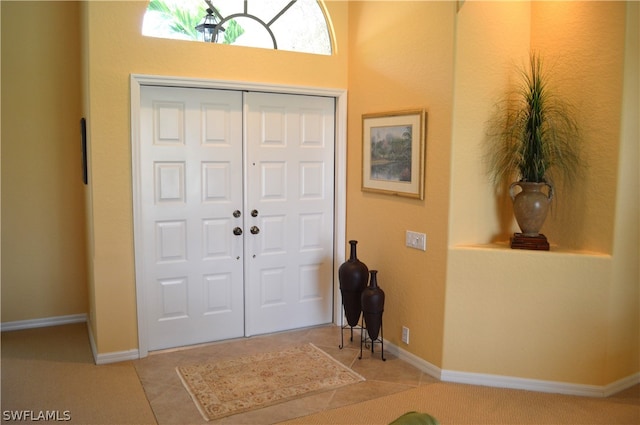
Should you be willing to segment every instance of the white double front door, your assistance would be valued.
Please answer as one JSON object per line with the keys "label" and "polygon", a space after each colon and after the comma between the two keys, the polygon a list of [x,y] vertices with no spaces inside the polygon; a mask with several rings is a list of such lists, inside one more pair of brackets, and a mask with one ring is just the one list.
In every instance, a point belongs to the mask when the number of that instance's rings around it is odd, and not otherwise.
{"label": "white double front door", "polygon": [[134,165],[137,177],[136,242],[138,292],[143,294],[144,323],[148,351],[278,331],[331,322],[333,305],[334,149],[335,106],[334,98],[226,90],[142,86],[140,96],[139,145]]}

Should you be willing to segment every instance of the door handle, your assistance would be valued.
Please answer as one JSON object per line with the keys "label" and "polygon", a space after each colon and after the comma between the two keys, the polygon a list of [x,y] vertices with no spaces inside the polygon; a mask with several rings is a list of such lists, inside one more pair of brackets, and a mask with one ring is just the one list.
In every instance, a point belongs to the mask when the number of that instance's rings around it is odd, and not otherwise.
{"label": "door handle", "polygon": [[241,228],[239,227],[235,227],[233,230],[233,234],[237,236],[243,235],[242,234],[243,232]]}
{"label": "door handle", "polygon": [[257,235],[260,231],[260,230],[257,226],[253,226],[250,228],[250,232],[255,235],[256,233]]}
{"label": "door handle", "polygon": [[253,217],[257,217],[259,213],[257,209],[253,209],[251,212],[251,216]]}
{"label": "door handle", "polygon": [[233,213],[233,215],[236,219],[237,218],[241,216],[241,212],[239,210],[235,210]]}

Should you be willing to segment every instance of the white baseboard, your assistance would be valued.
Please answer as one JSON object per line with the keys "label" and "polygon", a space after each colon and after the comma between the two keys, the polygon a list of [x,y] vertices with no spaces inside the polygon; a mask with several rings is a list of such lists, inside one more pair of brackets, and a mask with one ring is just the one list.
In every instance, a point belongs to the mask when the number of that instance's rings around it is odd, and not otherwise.
{"label": "white baseboard", "polygon": [[62,325],[76,323],[83,323],[87,322],[87,314],[76,314],[74,315],[69,315],[45,318],[6,322],[0,324],[1,331],[12,331],[36,328]]}
{"label": "white baseboard", "polygon": [[605,386],[604,389],[604,397],[607,397],[617,393],[637,384],[640,384],[640,372],[639,372],[619,380]]}
{"label": "white baseboard", "polygon": [[0,328],[2,332],[7,331],[14,331],[53,326],[77,323],[86,323],[87,325],[91,349],[94,357],[94,361],[97,365],[113,363],[130,360],[134,360],[139,358],[139,349],[126,350],[126,351],[101,354],[97,353],[97,349],[87,314],[77,314],[75,315],[70,315],[28,320],[1,323]]}
{"label": "white baseboard", "polygon": [[441,381],[442,370],[438,367],[423,359],[385,340],[385,348],[392,354],[396,356],[400,359],[412,365],[427,374]]}
{"label": "white baseboard", "polygon": [[139,351],[136,349],[131,349],[131,350],[116,352],[102,354],[98,354],[95,357],[95,361],[97,365],[101,365],[131,360],[135,360],[139,359]]}
{"label": "white baseboard", "polygon": [[550,393],[594,397],[604,397],[604,388],[601,386],[569,383],[505,376],[488,374],[443,370],[442,377],[442,381],[475,385],[523,390]]}
{"label": "white baseboard", "polygon": [[101,354],[97,352],[97,348],[90,323],[86,323],[88,324],[88,330],[90,345],[93,354],[95,365],[101,365],[131,360],[136,360],[140,358],[138,349],[133,349],[124,351]]}
{"label": "white baseboard", "polygon": [[392,354],[412,365],[427,374],[445,382],[459,383],[500,388],[505,388],[550,393],[594,397],[606,397],[640,383],[640,372],[634,374],[604,386],[578,384],[522,378],[488,374],[444,370],[424,360],[389,342],[385,341],[385,347]]}

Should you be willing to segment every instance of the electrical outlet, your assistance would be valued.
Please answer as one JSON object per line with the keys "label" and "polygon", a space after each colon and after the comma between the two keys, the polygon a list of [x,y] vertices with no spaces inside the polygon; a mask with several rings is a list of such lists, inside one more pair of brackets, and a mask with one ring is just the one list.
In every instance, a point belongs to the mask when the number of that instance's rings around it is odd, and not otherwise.
{"label": "electrical outlet", "polygon": [[412,248],[421,250],[426,252],[426,234],[407,230],[406,233],[406,246]]}
{"label": "electrical outlet", "polygon": [[408,328],[404,326],[402,328],[402,342],[408,345],[409,343],[409,328]]}

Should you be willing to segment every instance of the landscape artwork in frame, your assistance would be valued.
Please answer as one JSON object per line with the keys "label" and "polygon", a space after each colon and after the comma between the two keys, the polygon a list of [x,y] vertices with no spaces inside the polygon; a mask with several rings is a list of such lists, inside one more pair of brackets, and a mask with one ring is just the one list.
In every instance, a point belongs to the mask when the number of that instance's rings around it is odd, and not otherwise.
{"label": "landscape artwork in frame", "polygon": [[409,110],[404,111],[370,114],[363,115],[363,173],[362,190],[415,198],[424,199],[425,138],[425,128],[426,114],[424,110]]}

